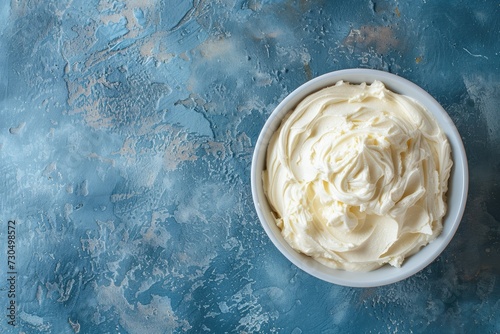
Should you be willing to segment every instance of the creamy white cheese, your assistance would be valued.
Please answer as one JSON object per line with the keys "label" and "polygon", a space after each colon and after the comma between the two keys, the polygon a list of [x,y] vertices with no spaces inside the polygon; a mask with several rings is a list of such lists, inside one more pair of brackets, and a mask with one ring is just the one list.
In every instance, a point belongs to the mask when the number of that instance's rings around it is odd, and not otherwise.
{"label": "creamy white cheese", "polygon": [[264,189],[283,237],[295,249],[330,267],[352,271],[370,271],[388,263],[399,268],[405,259],[437,237],[442,232],[442,219],[446,212],[445,196],[452,164],[450,146],[446,137],[433,117],[417,101],[386,89],[382,82],[376,81],[371,84],[351,84],[340,81],[334,86],[323,89],[305,98],[287,117],[272,137],[267,150],[266,169],[263,174]]}

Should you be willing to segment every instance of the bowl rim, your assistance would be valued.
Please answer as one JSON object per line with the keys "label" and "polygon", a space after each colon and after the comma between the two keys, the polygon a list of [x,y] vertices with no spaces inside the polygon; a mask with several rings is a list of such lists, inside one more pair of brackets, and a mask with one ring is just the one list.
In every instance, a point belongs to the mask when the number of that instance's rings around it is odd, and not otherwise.
{"label": "bowl rim", "polygon": [[[446,111],[432,96],[419,86],[408,80],[395,74],[378,70],[353,68],[335,71],[324,74],[306,82],[295,89],[282,100],[269,116],[261,130],[255,145],[251,165],[251,188],[254,205],[261,224],[269,238],[278,250],[291,262],[297,267],[315,277],[328,282],[349,287],[376,287],[394,283],[405,279],[417,273],[429,265],[444,251],[456,232],[463,216],[467,200],[469,181],[469,175],[467,157],[461,137],[454,123]],[[272,135],[280,125],[283,117],[291,111],[303,98],[323,88],[333,85],[340,80],[353,83],[380,81],[389,89],[396,93],[408,96],[416,100],[425,107],[436,120],[447,137],[452,151],[453,165],[448,183],[447,200],[447,212],[443,220],[443,230],[437,238],[415,254],[406,259],[401,268],[392,267],[387,264],[380,268],[369,272],[351,272],[330,268],[305,255],[298,252],[289,246],[282,236],[280,230],[270,218],[272,217],[269,204],[263,190],[261,175],[264,168],[268,143]]]}

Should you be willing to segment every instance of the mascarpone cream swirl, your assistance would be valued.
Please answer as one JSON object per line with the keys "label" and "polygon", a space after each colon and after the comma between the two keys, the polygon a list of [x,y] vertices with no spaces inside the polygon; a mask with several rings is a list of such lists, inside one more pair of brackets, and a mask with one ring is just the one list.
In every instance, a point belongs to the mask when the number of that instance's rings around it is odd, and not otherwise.
{"label": "mascarpone cream swirl", "polygon": [[264,191],[272,207],[276,222],[287,242],[295,249],[330,267],[352,271],[370,271],[388,263],[399,268],[405,259],[436,238],[442,230],[442,219],[446,212],[445,196],[452,163],[450,146],[446,137],[433,117],[417,101],[386,89],[383,83],[376,81],[371,84],[350,84],[340,80],[336,85],[321,90],[305,98],[287,117],[272,137],[267,150],[266,169],[263,174]]}

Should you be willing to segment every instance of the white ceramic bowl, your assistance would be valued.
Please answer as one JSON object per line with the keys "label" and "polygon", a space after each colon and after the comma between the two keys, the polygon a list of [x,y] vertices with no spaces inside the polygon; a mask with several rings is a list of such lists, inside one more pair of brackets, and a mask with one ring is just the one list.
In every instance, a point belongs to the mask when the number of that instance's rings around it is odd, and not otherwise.
{"label": "white ceramic bowl", "polygon": [[[251,180],[252,194],[256,210],[263,227],[271,240],[281,253],[299,268],[312,275],[323,280],[340,285],[355,287],[374,287],[393,283],[405,279],[421,270],[434,261],[449,243],[458,228],[465,208],[468,189],[468,167],[466,155],[461,138],[454,124],[446,112],[435,99],[422,89],[411,82],[396,75],[381,71],[364,69],[347,69],[329,73],[316,78],[304,84],[292,92],[278,105],[264,125],[256,144],[251,167]],[[272,216],[270,207],[263,190],[262,173],[265,167],[266,154],[268,143],[272,135],[278,128],[284,116],[293,109],[305,97],[325,87],[333,85],[340,79],[352,83],[371,82],[378,80],[384,83],[388,89],[400,94],[409,96],[420,102],[428,111],[432,113],[446,135],[451,145],[453,163],[447,195],[448,203],[448,210],[443,222],[443,231],[437,238],[414,255],[406,259],[401,268],[397,268],[387,265],[370,272],[360,273],[333,269],[321,264],[310,257],[293,250],[284,239]]]}

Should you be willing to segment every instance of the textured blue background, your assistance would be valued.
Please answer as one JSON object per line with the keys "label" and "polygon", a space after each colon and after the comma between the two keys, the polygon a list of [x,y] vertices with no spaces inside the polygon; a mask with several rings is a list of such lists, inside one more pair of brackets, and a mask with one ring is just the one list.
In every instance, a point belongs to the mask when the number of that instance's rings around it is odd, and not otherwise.
{"label": "textured blue background", "polygon": [[[3,0],[0,4],[0,282],[0,333],[333,333],[406,333],[411,332],[500,333],[500,5],[498,1],[368,1],[164,0],[95,1]],[[351,67],[375,68],[395,73],[420,85],[438,100],[454,120],[462,136],[469,159],[470,194],[463,222],[449,247],[432,265],[405,281],[379,288],[357,289],[336,286],[311,277],[290,264],[271,244],[259,223],[251,200],[249,176],[252,152],[261,127],[278,102],[305,81],[330,71]],[[17,328],[7,325],[6,245],[8,220],[17,220]]]}

